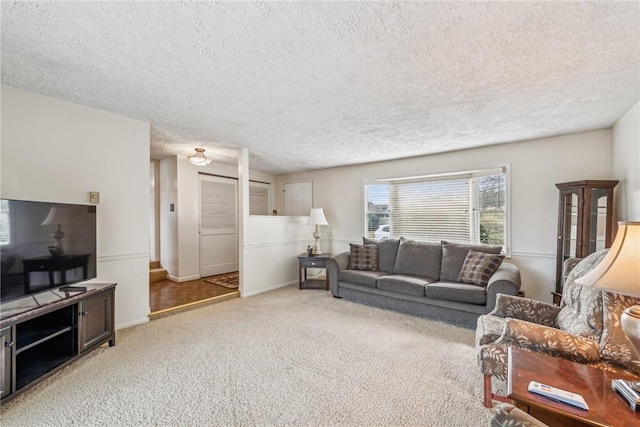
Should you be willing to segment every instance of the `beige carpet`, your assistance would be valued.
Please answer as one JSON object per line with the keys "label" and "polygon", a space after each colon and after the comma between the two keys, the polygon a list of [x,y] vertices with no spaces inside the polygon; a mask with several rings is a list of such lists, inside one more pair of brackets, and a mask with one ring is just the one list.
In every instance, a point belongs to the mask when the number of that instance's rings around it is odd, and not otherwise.
{"label": "beige carpet", "polygon": [[296,285],[245,299],[236,299],[178,314],[117,332],[117,346],[101,348],[1,407],[0,423],[4,426],[178,425],[271,426],[303,425],[316,426],[400,426],[486,426],[491,412],[481,405],[482,383],[473,348],[473,331],[429,320],[386,311],[332,298],[329,291],[298,290]]}
{"label": "beige carpet", "polygon": [[239,272],[231,272],[233,273],[228,273],[209,277],[204,280],[205,282],[221,286],[232,289],[239,289]]}

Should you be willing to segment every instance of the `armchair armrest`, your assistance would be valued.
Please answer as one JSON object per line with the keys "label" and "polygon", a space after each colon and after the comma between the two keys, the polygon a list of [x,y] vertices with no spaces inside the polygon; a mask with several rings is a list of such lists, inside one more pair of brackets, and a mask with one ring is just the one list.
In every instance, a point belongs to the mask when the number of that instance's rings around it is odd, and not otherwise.
{"label": "armchair armrest", "polygon": [[505,328],[500,341],[506,345],[550,355],[556,357],[560,357],[581,363],[595,362],[600,360],[599,351],[599,345],[598,341],[568,333],[562,330],[517,319],[511,319],[507,318],[505,324]]}
{"label": "armchair armrest", "polygon": [[339,272],[348,268],[350,260],[350,252],[348,251],[339,254],[333,257],[328,259],[325,264],[326,271],[329,279],[330,290],[335,297],[339,296],[338,282]]}
{"label": "armchair armrest", "polygon": [[497,297],[496,305],[493,311],[488,314],[505,318],[512,318],[547,326],[553,326],[556,318],[560,310],[560,307],[547,303],[526,298],[522,298],[504,294],[499,294]]}
{"label": "armchair armrest", "polygon": [[519,269],[513,264],[503,262],[489,279],[486,291],[486,311],[491,311],[495,307],[497,296],[500,294],[516,295],[520,288],[521,284],[521,279]]}

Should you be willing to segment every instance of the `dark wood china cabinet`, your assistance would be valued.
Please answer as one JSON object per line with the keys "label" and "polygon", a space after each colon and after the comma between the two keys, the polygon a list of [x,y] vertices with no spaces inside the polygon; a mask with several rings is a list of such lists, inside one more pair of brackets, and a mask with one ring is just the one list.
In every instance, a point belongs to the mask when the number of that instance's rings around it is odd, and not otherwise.
{"label": "dark wood china cabinet", "polygon": [[562,276],[563,264],[566,259],[573,257],[583,258],[592,253],[601,249],[609,248],[613,239],[614,224],[613,211],[613,189],[618,184],[618,180],[584,180],[555,184],[559,191],[558,231],[557,236],[556,277],[555,292],[552,292],[554,304],[560,304],[563,284]]}

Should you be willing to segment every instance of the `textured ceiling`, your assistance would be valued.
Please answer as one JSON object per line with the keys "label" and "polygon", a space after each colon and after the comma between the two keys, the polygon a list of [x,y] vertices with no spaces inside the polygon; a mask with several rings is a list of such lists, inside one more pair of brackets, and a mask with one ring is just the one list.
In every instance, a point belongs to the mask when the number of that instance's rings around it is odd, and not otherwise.
{"label": "textured ceiling", "polygon": [[151,148],[152,158],[192,154],[194,147],[204,147],[215,161],[235,163],[237,147],[249,147],[251,167],[276,174],[391,159],[609,127],[640,98],[640,2],[265,2],[11,2],[2,0],[2,83],[149,122],[152,126]]}

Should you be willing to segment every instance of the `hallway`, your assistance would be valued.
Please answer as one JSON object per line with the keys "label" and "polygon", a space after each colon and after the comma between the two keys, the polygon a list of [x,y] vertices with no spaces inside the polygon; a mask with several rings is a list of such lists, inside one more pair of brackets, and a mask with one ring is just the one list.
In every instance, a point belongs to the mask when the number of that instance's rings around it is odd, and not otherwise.
{"label": "hallway", "polygon": [[[181,283],[171,281],[166,279],[157,281],[150,282],[150,304],[151,312],[149,317],[152,319],[159,315],[201,304],[223,301],[232,298],[240,297],[239,289],[227,286],[237,286],[238,278],[238,273],[234,272]],[[221,284],[209,283],[211,281],[216,282]]]}

